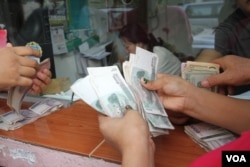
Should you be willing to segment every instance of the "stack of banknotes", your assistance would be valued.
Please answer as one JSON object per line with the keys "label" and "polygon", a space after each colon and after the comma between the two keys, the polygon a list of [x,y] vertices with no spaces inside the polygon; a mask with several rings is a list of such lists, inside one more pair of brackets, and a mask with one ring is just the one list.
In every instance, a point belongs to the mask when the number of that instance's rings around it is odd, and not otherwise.
{"label": "stack of banknotes", "polygon": [[184,126],[184,131],[197,143],[203,148],[207,151],[213,150],[221,146],[225,145],[225,144],[234,140],[238,137],[237,136],[229,131],[223,128],[217,126],[202,122],[194,124]]}
{"label": "stack of banknotes", "polygon": [[[17,86],[15,87],[11,87],[8,92],[7,103],[7,104],[14,112],[19,113],[21,106],[23,100],[28,91],[30,90],[31,86],[29,87],[25,87]],[[51,65],[50,63],[50,59],[48,58],[40,62],[40,58],[35,57],[31,55],[30,58],[37,60],[38,64],[39,62],[39,67],[38,72],[43,70],[46,69],[50,69]],[[39,44],[35,42],[30,42],[25,45],[39,51],[42,56],[42,50]]]}
{"label": "stack of banknotes", "polygon": [[[207,151],[215,149],[237,138],[234,134],[227,130],[207,123],[202,122],[200,123],[188,125],[184,127],[184,131],[196,142]],[[184,63],[182,63],[181,69],[182,73],[181,74],[182,78],[188,81],[194,85],[200,88],[204,88],[201,85],[201,81],[202,81],[206,78],[212,75],[219,74],[220,72],[220,67],[218,64],[202,62],[196,62],[188,61]],[[209,90],[213,92],[217,92],[218,87],[214,86],[216,87],[209,88],[205,88]]]}
{"label": "stack of banknotes", "polygon": [[63,102],[60,101],[55,99],[46,98],[42,100],[35,103],[30,107],[27,109],[23,110],[23,109],[18,112],[20,113],[18,113],[14,111],[10,111],[0,115],[0,129],[8,131],[9,130],[14,130],[34,121],[40,118],[50,114],[53,112],[54,112],[63,106]]}
{"label": "stack of banknotes", "polygon": [[[14,112],[19,113],[22,103],[23,100],[26,94],[27,94],[31,87],[27,87],[17,86],[9,89],[8,94],[7,100],[7,104]],[[46,68],[49,69],[50,67],[50,60],[51,59],[47,58],[39,64],[39,70],[37,71],[41,71]]]}
{"label": "stack of banknotes", "polygon": [[[186,61],[188,62],[182,63],[181,70],[181,72],[182,78],[190,82],[196,86],[198,87],[202,87],[200,82],[209,76],[216,74],[219,74],[220,70],[220,66],[217,64],[212,63],[200,62]],[[206,88],[209,90],[213,92],[217,92],[217,88],[218,89],[216,86],[211,88]]]}
{"label": "stack of banknotes", "polygon": [[123,63],[124,78],[117,66],[93,67],[87,68],[89,75],[83,78],[78,79],[71,87],[71,90],[84,101],[96,110],[101,113],[111,117],[123,117],[127,105],[130,105],[133,109],[138,111],[141,114],[148,124],[152,136],[154,137],[159,135],[168,134],[169,129],[175,129],[169,120],[165,110],[158,97],[154,91],[150,91],[144,88],[140,83],[141,78],[145,78],[151,80],[155,80],[158,61],[158,55],[138,47],[136,49],[136,54],[131,54],[129,60]]}

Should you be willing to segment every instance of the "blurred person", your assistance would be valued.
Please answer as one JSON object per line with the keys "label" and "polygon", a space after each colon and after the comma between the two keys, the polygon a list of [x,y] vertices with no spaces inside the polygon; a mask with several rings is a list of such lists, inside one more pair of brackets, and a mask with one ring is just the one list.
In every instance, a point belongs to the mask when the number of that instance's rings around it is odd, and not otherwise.
{"label": "blurred person", "polygon": [[[211,61],[217,58],[219,58],[226,55],[236,55],[249,58],[250,56],[250,49],[248,45],[250,44],[250,1],[248,0],[235,0],[235,3],[234,1],[236,7],[235,11],[231,14],[222,22],[219,25],[215,30],[215,48],[213,49],[208,50],[206,49],[200,53],[196,59],[196,61],[210,62]],[[240,86],[234,87],[234,94],[239,94],[244,92],[250,90],[250,85],[243,85],[245,86]],[[232,6],[232,1],[231,4]]]}
{"label": "blurred person", "polygon": [[119,37],[121,38],[126,49],[127,54],[131,53],[135,54],[136,51],[136,47],[139,47],[154,53],[157,54],[158,58],[158,63],[157,72],[160,73],[164,73],[176,75],[180,75],[181,69],[181,63],[179,59],[171,52],[167,49],[159,44],[152,34],[148,34],[139,24],[126,24],[120,31]]}
{"label": "blurred person", "polygon": [[218,54],[212,54],[212,52],[208,54],[200,54],[196,59],[196,60],[201,61],[210,61],[216,58],[221,57],[227,55],[238,55],[244,57],[250,57],[250,50],[248,46],[250,42],[249,38],[250,34],[250,1],[246,0],[235,0],[236,5],[237,7],[234,12],[230,15],[221,23],[219,25],[215,30],[215,49],[210,51],[212,51],[213,51]]}

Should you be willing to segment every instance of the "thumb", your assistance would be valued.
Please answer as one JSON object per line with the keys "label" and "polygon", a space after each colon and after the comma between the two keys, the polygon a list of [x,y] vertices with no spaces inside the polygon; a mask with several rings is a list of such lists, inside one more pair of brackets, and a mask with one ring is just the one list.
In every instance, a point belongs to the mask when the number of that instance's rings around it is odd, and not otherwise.
{"label": "thumb", "polygon": [[152,80],[150,81],[145,78],[142,78],[141,81],[141,85],[147,89],[150,90],[159,90],[157,89],[161,88],[161,83],[158,81]]}
{"label": "thumb", "polygon": [[221,85],[225,84],[224,83],[224,80],[222,76],[221,75],[223,74],[215,74],[217,75],[212,75],[208,77],[204,80],[201,82],[201,85],[205,88],[210,88],[214,86]]}

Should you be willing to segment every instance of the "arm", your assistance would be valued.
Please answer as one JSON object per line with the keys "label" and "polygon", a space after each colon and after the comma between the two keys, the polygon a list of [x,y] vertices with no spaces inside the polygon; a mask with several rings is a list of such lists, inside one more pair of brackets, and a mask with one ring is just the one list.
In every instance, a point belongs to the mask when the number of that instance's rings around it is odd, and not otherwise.
{"label": "arm", "polygon": [[192,103],[196,103],[193,107],[193,108],[182,111],[186,114],[198,119],[218,126],[223,127],[232,131],[239,134],[249,129],[250,129],[250,123],[249,125],[250,118],[250,114],[249,110],[250,106],[250,102],[249,100],[245,100],[237,99],[214,93],[212,93],[206,90],[200,89],[199,91],[195,92],[193,99],[190,99],[194,102]]}
{"label": "arm", "polygon": [[146,88],[150,90],[156,90],[165,108],[169,110],[182,113],[192,117],[215,125],[220,126],[238,133],[242,132],[250,128],[249,119],[250,121],[250,114],[249,110],[250,106],[250,101],[237,99],[232,98],[218,94],[210,92],[204,89],[198,88],[186,81],[176,76],[166,75],[162,74],[158,74],[158,78],[154,81],[150,81],[146,84],[142,81],[142,85]]}
{"label": "arm", "polygon": [[152,140],[149,135],[148,125],[146,123],[137,111],[128,110],[123,118],[112,118],[101,115],[99,117],[99,124],[100,130],[104,136],[106,141],[119,151],[122,155],[122,167],[136,167],[140,166],[147,167],[152,167],[154,163],[154,144]]}
{"label": "arm", "polygon": [[206,49],[202,51],[201,52],[196,58],[195,61],[202,62],[209,62],[215,59],[223,56],[221,53],[215,50],[210,49]]}
{"label": "arm", "polygon": [[122,151],[122,167],[136,167],[140,166],[147,167],[153,167],[154,165],[154,151],[152,151],[152,149],[149,145],[149,140],[148,138],[144,138],[137,136],[132,140],[136,140],[133,145],[134,146],[128,147]]}

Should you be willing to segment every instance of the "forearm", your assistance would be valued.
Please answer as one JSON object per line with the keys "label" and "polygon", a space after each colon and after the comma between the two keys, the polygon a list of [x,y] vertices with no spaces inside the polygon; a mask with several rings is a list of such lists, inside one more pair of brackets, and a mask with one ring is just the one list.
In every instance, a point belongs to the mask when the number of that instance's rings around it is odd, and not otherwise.
{"label": "forearm", "polygon": [[220,57],[222,57],[222,54],[214,50],[210,49],[206,49],[202,51],[201,52],[196,58],[195,61],[204,62],[209,62]]}
{"label": "forearm", "polygon": [[240,133],[246,130],[250,129],[250,101],[237,99],[214,93],[212,93],[206,90],[199,90],[192,94],[192,97],[188,98],[186,106],[185,114],[186,114],[195,118],[218,126],[223,127],[237,133]]}
{"label": "forearm", "polygon": [[[128,148],[122,153],[122,167],[137,167],[141,166],[146,167],[154,167],[154,150],[151,146],[149,142],[150,141],[142,142],[138,141],[140,142],[135,143],[134,147]],[[136,138],[135,140],[137,140]]]}

